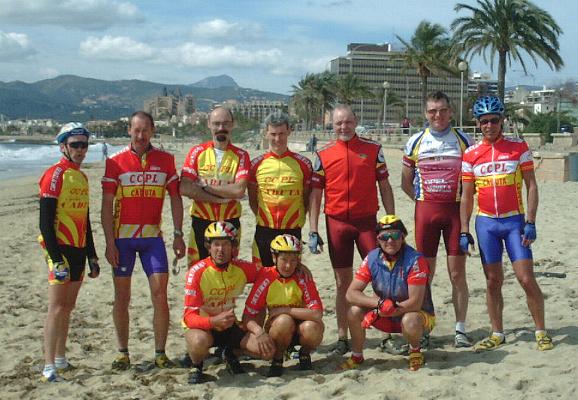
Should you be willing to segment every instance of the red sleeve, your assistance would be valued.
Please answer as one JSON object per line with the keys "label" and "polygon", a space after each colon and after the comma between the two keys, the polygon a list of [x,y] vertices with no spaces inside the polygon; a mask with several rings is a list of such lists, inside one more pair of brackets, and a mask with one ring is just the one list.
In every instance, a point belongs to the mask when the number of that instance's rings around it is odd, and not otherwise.
{"label": "red sleeve", "polygon": [[206,268],[205,261],[201,260],[190,268],[187,274],[185,289],[184,305],[183,322],[188,328],[208,330],[212,328],[210,317],[204,317],[200,315],[200,309],[203,304],[203,297],[200,285],[201,278]]}
{"label": "red sleeve", "polygon": [[247,279],[247,283],[254,283],[256,280],[259,272],[261,268],[257,263],[255,263],[240,259],[234,259],[234,263],[243,270],[245,274]]}
{"label": "red sleeve", "polygon": [[315,282],[311,279],[305,279],[301,271],[298,276],[298,283],[301,288],[303,295],[303,302],[305,305],[305,307],[314,310],[318,310],[322,311],[323,309],[322,303]]}
{"label": "red sleeve", "polygon": [[244,315],[254,316],[258,315],[266,306],[266,302],[269,286],[275,278],[275,274],[271,271],[276,267],[268,267],[260,270],[250,293],[245,303]]}
{"label": "red sleeve", "polygon": [[248,177],[250,183],[257,183],[256,176],[256,172],[260,163],[263,158],[261,157],[255,157],[251,162],[251,166]]}
{"label": "red sleeve", "polygon": [[422,286],[427,284],[430,272],[428,264],[424,256],[420,256],[412,267],[407,279],[408,285]]}
{"label": "red sleeve", "polygon": [[42,176],[39,181],[40,195],[41,198],[58,198],[62,189],[63,177],[65,169],[59,164],[53,166],[46,170]]}
{"label": "red sleeve", "polygon": [[406,155],[404,154],[402,161],[403,165],[404,165],[410,168],[415,168],[415,161]]}
{"label": "red sleeve", "polygon": [[179,194],[179,177],[176,171],[174,156],[170,155],[167,162],[167,182],[166,187],[169,195],[173,196]]}
{"label": "red sleeve", "polygon": [[309,186],[311,185],[312,173],[313,173],[312,168],[311,162],[308,160],[304,161],[300,160],[300,163],[303,175],[303,182],[305,187]]}
{"label": "red sleeve", "polygon": [[367,284],[368,283],[372,281],[372,278],[368,263],[368,259],[369,258],[365,257],[361,265],[355,274],[355,279],[356,279],[363,282]]}
{"label": "red sleeve", "polygon": [[105,172],[103,177],[101,181],[103,192],[106,193],[115,194],[118,186],[118,179],[119,173],[118,166],[114,158],[107,158],[105,165]]}
{"label": "red sleeve", "polygon": [[194,181],[198,179],[197,161],[198,153],[202,150],[200,146],[195,146],[191,148],[186,157],[181,172],[181,178],[186,177]]}
{"label": "red sleeve", "polygon": [[248,179],[251,166],[251,161],[247,152],[243,151],[240,151],[239,158],[240,156],[239,164],[235,178],[235,182],[237,182],[244,179]]}

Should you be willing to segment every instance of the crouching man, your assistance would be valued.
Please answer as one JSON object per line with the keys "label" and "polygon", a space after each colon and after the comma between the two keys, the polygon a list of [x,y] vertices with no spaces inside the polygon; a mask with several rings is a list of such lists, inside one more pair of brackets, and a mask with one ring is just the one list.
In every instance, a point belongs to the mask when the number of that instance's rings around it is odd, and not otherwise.
{"label": "crouching man", "polygon": [[[372,326],[386,333],[402,333],[409,344],[409,370],[416,371],[424,365],[424,357],[420,348],[420,339],[424,333],[430,332],[435,324],[434,310],[428,281],[429,269],[426,259],[419,253],[405,242],[407,231],[401,219],[394,215],[386,215],[378,222],[376,230],[377,234],[378,248],[371,251],[363,261],[347,291],[346,298],[352,305],[348,317],[352,340],[352,355],[338,368],[342,370],[358,368],[363,361],[363,347],[366,336],[365,330]],[[370,296],[362,292],[370,282],[373,292]]]}
{"label": "crouching man", "polygon": [[[322,342],[324,327],[322,320],[323,308],[315,283],[310,276],[310,271],[301,265],[302,244],[298,238],[289,234],[283,234],[275,237],[270,246],[274,266],[264,268],[260,271],[246,303],[243,319],[244,325],[257,339],[261,353],[268,353],[274,348],[274,357],[267,376],[281,376],[283,372],[283,355],[290,346],[300,346],[299,355],[299,370],[311,370],[312,366],[310,353]],[[264,325],[260,323],[262,313],[266,308],[268,316]]]}
{"label": "crouching man", "polygon": [[258,265],[237,259],[238,251],[237,230],[231,222],[218,221],[210,224],[205,231],[205,244],[210,256],[199,261],[190,268],[187,275],[185,290],[185,300],[183,320],[187,350],[192,362],[189,384],[203,383],[207,377],[203,372],[203,362],[209,354],[209,349],[214,346],[225,348],[224,357],[227,368],[233,375],[245,372],[236,355],[242,351],[256,357],[268,360],[272,358],[275,350],[274,346],[263,347],[256,336],[242,329],[234,314],[235,300],[243,291],[246,284],[254,282],[257,276]]}

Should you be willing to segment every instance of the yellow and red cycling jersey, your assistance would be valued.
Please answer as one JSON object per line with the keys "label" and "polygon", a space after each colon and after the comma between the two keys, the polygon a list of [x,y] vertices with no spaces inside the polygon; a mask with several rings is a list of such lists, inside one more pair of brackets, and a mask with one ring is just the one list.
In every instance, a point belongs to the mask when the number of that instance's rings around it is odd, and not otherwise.
{"label": "yellow and red cycling jersey", "polygon": [[[78,165],[63,157],[60,161],[46,170],[40,179],[39,183],[40,191],[40,197],[51,198],[57,199],[56,214],[54,225],[58,244],[82,248],[86,247],[86,240],[88,219],[89,197],[89,190],[87,176],[80,170]],[[42,236],[40,238],[41,244],[43,244]]]}
{"label": "yellow and red cycling jersey", "polygon": [[291,229],[300,228],[305,224],[306,212],[304,201],[304,193],[311,183],[312,167],[310,160],[302,155],[289,151],[279,156],[273,152],[269,152],[258,157],[253,160],[250,172],[249,181],[257,185],[258,212],[257,216],[257,225],[275,229]]}
{"label": "yellow and red cycling jersey", "polygon": [[171,196],[178,195],[179,181],[175,166],[173,154],[155,148],[151,145],[141,159],[129,146],[107,159],[105,173],[102,179],[103,193],[115,194],[115,238],[148,238],[161,236],[161,219],[164,200],[167,190]]}
{"label": "yellow and red cycling jersey", "polygon": [[465,151],[462,163],[462,182],[475,182],[475,188],[478,194],[478,215],[496,218],[503,218],[524,213],[522,193],[523,177],[521,172],[532,171],[534,167],[532,154],[526,142],[518,138],[502,137],[494,143],[488,142],[484,139]]}
{"label": "yellow and red cycling jersey", "polygon": [[[224,152],[220,165],[217,165],[217,158],[213,142],[208,142],[192,147],[185,160],[180,177],[186,177],[196,182],[200,181],[209,185],[217,186],[225,184],[235,183],[248,177],[250,166],[250,159],[247,152],[231,144],[229,144]],[[241,217],[241,206],[239,200],[232,200],[224,204],[199,201],[193,201],[190,212],[191,216],[212,221],[224,220]]]}
{"label": "yellow and red cycling jersey", "polygon": [[221,312],[234,309],[236,298],[243,293],[244,288],[247,283],[253,283],[256,279],[259,268],[257,264],[238,259],[233,259],[226,268],[218,268],[210,256],[193,265],[187,273],[185,291],[183,321],[183,325],[192,329],[211,329],[210,316],[216,315]]}
{"label": "yellow and red cycling jersey", "polygon": [[306,279],[304,273],[298,268],[291,277],[285,278],[280,275],[276,267],[265,267],[260,271],[249,295],[246,301],[244,313],[250,316],[257,316],[264,308],[287,307],[304,308],[323,311],[323,306],[316,285],[312,279]]}

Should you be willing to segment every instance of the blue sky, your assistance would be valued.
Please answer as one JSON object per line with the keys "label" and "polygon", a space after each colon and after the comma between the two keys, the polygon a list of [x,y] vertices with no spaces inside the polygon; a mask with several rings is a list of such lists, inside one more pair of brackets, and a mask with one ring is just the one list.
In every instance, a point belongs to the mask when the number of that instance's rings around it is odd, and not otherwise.
{"label": "blue sky", "polygon": [[[244,87],[290,94],[291,88],[306,72],[319,72],[326,69],[330,60],[345,53],[348,42],[392,43],[395,49],[401,47],[395,35],[408,40],[420,21],[425,19],[447,27],[457,15],[453,9],[457,1],[387,0],[228,0],[4,0],[0,0],[0,81],[20,80],[30,82],[67,74],[110,80],[125,79],[142,79],[156,82],[190,84],[208,76],[228,74]],[[559,72],[552,71],[542,62],[536,69],[528,57],[529,75],[524,76],[519,65],[513,64],[507,78],[508,84],[552,84],[578,78],[578,2],[571,0],[535,0],[535,4],[550,12],[564,31],[560,41],[565,67]],[[482,72],[491,72],[480,58],[473,58],[472,69]],[[469,5],[476,2],[465,0]]]}

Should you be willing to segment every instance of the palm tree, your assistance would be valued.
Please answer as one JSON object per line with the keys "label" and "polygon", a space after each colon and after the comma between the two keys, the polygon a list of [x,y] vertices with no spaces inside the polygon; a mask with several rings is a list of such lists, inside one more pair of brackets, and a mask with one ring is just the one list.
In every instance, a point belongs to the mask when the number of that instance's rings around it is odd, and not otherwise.
{"label": "palm tree", "polygon": [[465,57],[471,59],[475,55],[483,55],[484,61],[488,61],[489,56],[491,69],[493,70],[495,53],[498,53],[498,96],[503,99],[504,95],[507,66],[516,61],[520,63],[523,69],[527,73],[526,66],[521,53],[526,52],[537,66],[538,58],[543,60],[552,69],[559,70],[563,65],[563,61],[560,56],[558,38],[562,31],[550,14],[536,6],[528,0],[477,0],[478,7],[460,3],[454,7],[455,11],[467,10],[471,11],[472,16],[456,18],[451,24],[451,28],[454,33],[453,41],[457,51],[463,52]]}
{"label": "palm tree", "polygon": [[[382,85],[375,87],[371,93],[371,97],[377,102],[378,106],[378,122],[381,123],[383,119],[384,94],[385,89],[384,89]],[[402,109],[406,105],[402,100],[397,94],[394,90],[389,89],[387,95],[387,106],[388,110],[393,109]],[[389,110],[386,114],[390,115]],[[405,112],[401,113],[405,116]]]}
{"label": "palm tree", "polygon": [[338,102],[342,104],[350,105],[356,100],[371,97],[372,95],[371,90],[360,80],[358,76],[349,73],[347,74],[338,76],[334,83],[333,91]]}
{"label": "palm tree", "polygon": [[456,73],[455,69],[450,64],[448,58],[451,47],[451,41],[445,28],[439,24],[433,24],[427,21],[422,21],[416,29],[410,42],[408,43],[396,35],[397,39],[406,47],[405,58],[407,65],[415,67],[420,78],[421,82],[421,89],[422,105],[425,109],[426,100],[428,92],[427,83],[429,77],[433,75],[437,75],[444,71],[452,74]]}
{"label": "palm tree", "polygon": [[293,101],[297,114],[305,120],[305,127],[308,131],[311,127],[311,123],[314,114],[318,108],[320,100],[319,99],[319,95],[316,89],[317,79],[315,74],[307,73],[296,85],[292,85],[293,97],[292,101]]}
{"label": "palm tree", "polygon": [[321,118],[322,130],[325,131],[325,118],[326,110],[332,108],[335,101],[334,87],[336,79],[336,75],[328,71],[323,72],[315,75],[315,78],[313,83],[313,87],[316,92],[318,96],[319,101],[319,105],[321,109]]}

